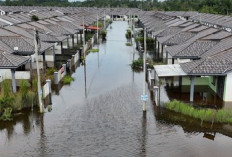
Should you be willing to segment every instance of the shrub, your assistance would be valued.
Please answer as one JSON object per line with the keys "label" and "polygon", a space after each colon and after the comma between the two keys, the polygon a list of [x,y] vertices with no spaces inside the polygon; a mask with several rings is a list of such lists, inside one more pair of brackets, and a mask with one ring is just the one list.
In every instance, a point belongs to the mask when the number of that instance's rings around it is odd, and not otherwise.
{"label": "shrub", "polygon": [[9,81],[10,80],[4,80],[3,82],[2,80],[1,86],[2,96],[5,97],[10,97],[12,94],[12,90],[11,85]]}
{"label": "shrub", "polygon": [[[102,28],[103,27],[103,23],[99,21],[98,22],[98,27]],[[97,22],[95,22],[93,26],[97,27]]]}
{"label": "shrub", "polygon": [[131,38],[131,30],[128,29],[126,33],[126,38],[129,39]]}
{"label": "shrub", "polygon": [[50,75],[54,75],[54,72],[56,72],[56,69],[53,67],[51,67],[46,70],[46,74],[47,76]]}
{"label": "shrub", "polygon": [[126,46],[132,46],[132,44],[128,42],[127,44],[126,42]]}
{"label": "shrub", "polygon": [[9,108],[5,108],[3,113],[1,117],[0,118],[1,120],[8,121],[12,120],[12,108],[8,107]]}
{"label": "shrub", "polygon": [[64,85],[65,84],[69,84],[76,79],[74,79],[74,78],[69,75],[66,75],[63,80]]}
{"label": "shrub", "polygon": [[131,68],[134,70],[142,70],[143,68],[143,59],[139,58],[139,59],[133,61],[131,65]]}
{"label": "shrub", "polygon": [[112,22],[109,18],[108,20],[107,18],[106,23],[112,24]]}
{"label": "shrub", "polygon": [[31,21],[38,21],[39,19],[36,15],[32,15],[31,17]]}
{"label": "shrub", "polygon": [[23,100],[27,99],[30,86],[29,82],[26,80],[20,80],[20,91],[19,91],[21,95]]}
{"label": "shrub", "polygon": [[106,38],[107,32],[105,31],[101,31],[102,40],[106,40]]}

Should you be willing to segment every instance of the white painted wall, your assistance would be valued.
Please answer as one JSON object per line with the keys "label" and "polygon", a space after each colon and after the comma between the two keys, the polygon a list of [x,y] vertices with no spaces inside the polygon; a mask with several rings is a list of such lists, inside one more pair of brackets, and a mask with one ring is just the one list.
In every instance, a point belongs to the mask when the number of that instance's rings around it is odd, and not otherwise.
{"label": "white painted wall", "polygon": [[183,63],[190,62],[192,60],[188,59],[179,59],[178,57],[177,62],[178,64]]}
{"label": "white painted wall", "polygon": [[5,76],[7,71],[11,72],[10,71],[9,69],[0,69],[0,81],[1,83],[4,79],[5,81]]}
{"label": "white painted wall", "polygon": [[[11,70],[9,69],[1,69],[0,72],[0,82],[1,82],[6,79],[12,79]],[[15,78],[18,79],[30,79],[30,71],[16,71],[15,74]]]}
{"label": "white painted wall", "polygon": [[228,73],[226,78],[225,81],[225,85],[224,89],[225,87],[224,92],[224,101],[229,101],[230,102],[231,101],[232,103],[232,87],[231,89],[232,85],[232,72],[231,72],[229,73]]}
{"label": "white painted wall", "polygon": [[61,54],[61,45],[57,43],[55,45],[55,53],[57,54]]}

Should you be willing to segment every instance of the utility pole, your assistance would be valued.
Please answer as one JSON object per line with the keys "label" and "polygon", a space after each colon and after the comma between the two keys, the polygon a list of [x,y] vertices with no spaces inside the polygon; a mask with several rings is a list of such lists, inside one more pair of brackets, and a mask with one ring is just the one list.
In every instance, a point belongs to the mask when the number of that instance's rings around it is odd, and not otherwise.
{"label": "utility pole", "polygon": [[105,9],[104,11],[104,31],[106,28],[106,22],[105,18],[106,14],[105,13]]}
{"label": "utility pole", "polygon": [[[146,28],[144,28],[144,47],[143,62],[143,69],[144,73],[143,88],[143,96],[145,97],[146,96],[147,98],[146,93]],[[146,101],[144,98],[143,103],[143,112],[146,112]]]}
{"label": "utility pole", "polygon": [[99,34],[98,27],[98,12],[97,15],[97,45],[98,43],[98,38]]}
{"label": "utility pole", "polygon": [[132,43],[132,34],[133,28],[132,23],[132,19],[131,15],[132,17],[131,11],[130,9],[130,13],[129,17],[130,15],[129,22],[130,20],[129,24],[130,22],[131,34],[130,32],[131,38],[131,45]]}
{"label": "utility pole", "polygon": [[39,69],[38,56],[38,47],[39,39],[37,30],[35,29],[34,39],[35,49],[36,64],[37,70],[37,75],[38,79],[37,77],[38,81],[37,79],[38,92],[38,96],[39,102],[40,112],[43,113],[44,111],[44,107],[42,101],[42,92],[41,88],[40,73]]}
{"label": "utility pole", "polygon": [[85,61],[85,56],[86,58],[85,49],[85,17],[83,15],[83,47],[84,59],[84,63]]}

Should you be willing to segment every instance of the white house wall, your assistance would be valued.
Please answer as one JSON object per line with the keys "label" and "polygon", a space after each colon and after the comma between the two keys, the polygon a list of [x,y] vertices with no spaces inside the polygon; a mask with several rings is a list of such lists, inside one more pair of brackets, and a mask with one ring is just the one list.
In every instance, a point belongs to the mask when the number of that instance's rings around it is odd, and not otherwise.
{"label": "white house wall", "polygon": [[[9,69],[0,69],[0,82],[1,82],[7,79],[12,79],[12,77],[11,70]],[[30,71],[16,71],[15,74],[15,78],[19,80],[21,79],[25,79],[29,80],[30,78]]]}
{"label": "white house wall", "polygon": [[224,92],[224,101],[232,102],[232,72],[231,72],[229,73],[228,73],[226,78],[225,81],[225,86],[224,89],[225,87]]}
{"label": "white house wall", "polygon": [[59,44],[55,44],[55,53],[57,54],[61,54],[61,45]]}

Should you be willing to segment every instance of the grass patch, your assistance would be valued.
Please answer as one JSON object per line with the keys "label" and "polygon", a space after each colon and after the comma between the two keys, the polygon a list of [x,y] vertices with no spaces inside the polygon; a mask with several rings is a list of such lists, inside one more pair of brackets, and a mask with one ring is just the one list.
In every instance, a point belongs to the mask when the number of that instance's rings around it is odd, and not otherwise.
{"label": "grass patch", "polygon": [[69,84],[76,79],[74,79],[74,78],[69,75],[66,75],[63,79],[63,83],[65,84]]}
{"label": "grass patch", "polygon": [[126,42],[126,46],[132,46],[132,44],[128,42],[127,44]]}
{"label": "grass patch", "polygon": [[164,106],[165,108],[182,114],[185,115],[201,120],[208,122],[212,122],[213,121],[216,123],[228,123],[232,124],[232,110],[230,109],[220,109],[220,110],[196,108],[189,104],[184,103],[176,100],[174,100],[170,102],[165,104]]}
{"label": "grass patch", "polygon": [[99,49],[89,49],[88,52],[99,52]]}

